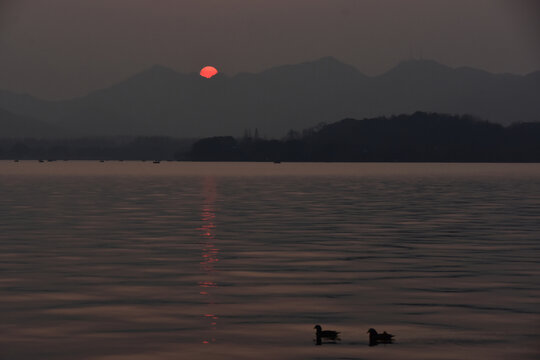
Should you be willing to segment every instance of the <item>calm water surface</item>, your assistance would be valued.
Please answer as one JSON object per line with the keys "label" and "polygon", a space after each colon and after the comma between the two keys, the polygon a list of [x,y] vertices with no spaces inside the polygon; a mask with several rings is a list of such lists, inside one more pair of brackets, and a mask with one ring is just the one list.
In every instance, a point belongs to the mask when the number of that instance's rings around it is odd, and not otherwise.
{"label": "calm water surface", "polygon": [[[540,164],[280,164],[96,162],[0,162],[0,359],[431,359],[539,359],[540,348]],[[343,332],[341,344],[314,345],[314,324]],[[396,334],[396,344],[369,347],[366,331],[371,327]]]}

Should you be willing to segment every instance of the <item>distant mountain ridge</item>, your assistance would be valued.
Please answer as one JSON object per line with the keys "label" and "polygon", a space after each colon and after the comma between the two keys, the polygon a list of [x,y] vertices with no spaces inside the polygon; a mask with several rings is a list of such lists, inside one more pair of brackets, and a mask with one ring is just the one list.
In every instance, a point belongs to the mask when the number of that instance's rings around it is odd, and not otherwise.
{"label": "distant mountain ridge", "polygon": [[[299,64],[278,66],[258,73],[241,73],[231,77],[221,74],[211,79],[205,79],[196,74],[183,74],[162,66],[154,66],[110,87],[96,91],[82,97],[59,101],[46,101],[27,95],[20,95],[0,90],[0,107],[18,116],[32,118],[55,127],[72,136],[115,135],[166,135],[180,137],[195,137],[221,135],[239,135],[246,129],[258,129],[260,133],[272,137],[284,136],[289,129],[300,129],[342,118],[364,118],[421,111],[457,114],[468,114],[502,124],[522,122],[540,121],[540,71],[527,75],[495,74],[467,67],[453,68],[428,60],[412,60],[403,62],[380,76],[366,76],[355,68],[329,56],[318,60]],[[8,129],[0,128],[0,135],[9,133]]]}

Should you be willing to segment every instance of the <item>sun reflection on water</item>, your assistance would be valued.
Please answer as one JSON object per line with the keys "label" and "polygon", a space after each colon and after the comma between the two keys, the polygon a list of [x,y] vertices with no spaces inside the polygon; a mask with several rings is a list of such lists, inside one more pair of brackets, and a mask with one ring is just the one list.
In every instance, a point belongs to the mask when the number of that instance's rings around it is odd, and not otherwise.
{"label": "sun reflection on water", "polygon": [[[204,274],[204,279],[198,281],[199,293],[204,297],[204,301],[207,305],[208,313],[201,314],[210,331],[216,330],[218,323],[219,316],[210,311],[215,303],[212,289],[217,288],[218,284],[214,279],[215,266],[219,261],[219,249],[215,246],[216,239],[215,237],[216,227],[214,220],[216,216],[215,209],[215,201],[217,196],[216,183],[214,178],[206,178],[203,183],[203,193],[205,198],[201,215],[202,226],[198,229],[201,231],[201,241],[202,247],[200,264]],[[203,345],[216,342],[216,338],[209,331],[202,341]]]}

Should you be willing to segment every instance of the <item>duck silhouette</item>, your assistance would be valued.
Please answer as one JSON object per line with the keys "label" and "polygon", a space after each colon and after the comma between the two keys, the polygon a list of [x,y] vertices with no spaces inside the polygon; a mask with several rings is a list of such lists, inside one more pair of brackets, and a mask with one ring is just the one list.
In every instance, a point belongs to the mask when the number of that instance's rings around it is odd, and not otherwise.
{"label": "duck silhouette", "polygon": [[385,343],[383,344],[392,343],[393,341],[394,335],[390,334],[385,331],[381,334],[378,333],[375,329],[371,328],[366,332],[369,333],[369,344],[370,346],[374,346],[380,343]]}
{"label": "duck silhouette", "polygon": [[323,339],[327,341],[334,342],[341,340],[339,337],[340,332],[339,332],[332,330],[325,330],[323,331],[321,326],[320,325],[316,325],[315,324],[314,329],[316,329],[316,343],[317,345],[321,345]]}

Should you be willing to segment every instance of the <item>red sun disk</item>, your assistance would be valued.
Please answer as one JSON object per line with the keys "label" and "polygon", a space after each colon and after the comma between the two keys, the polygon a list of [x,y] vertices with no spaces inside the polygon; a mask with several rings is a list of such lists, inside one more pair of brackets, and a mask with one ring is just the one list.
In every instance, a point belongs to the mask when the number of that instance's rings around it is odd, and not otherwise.
{"label": "red sun disk", "polygon": [[205,66],[207,67],[202,68],[200,72],[200,74],[201,76],[209,79],[210,78],[214,76],[218,73],[218,71],[215,67],[209,66]]}

